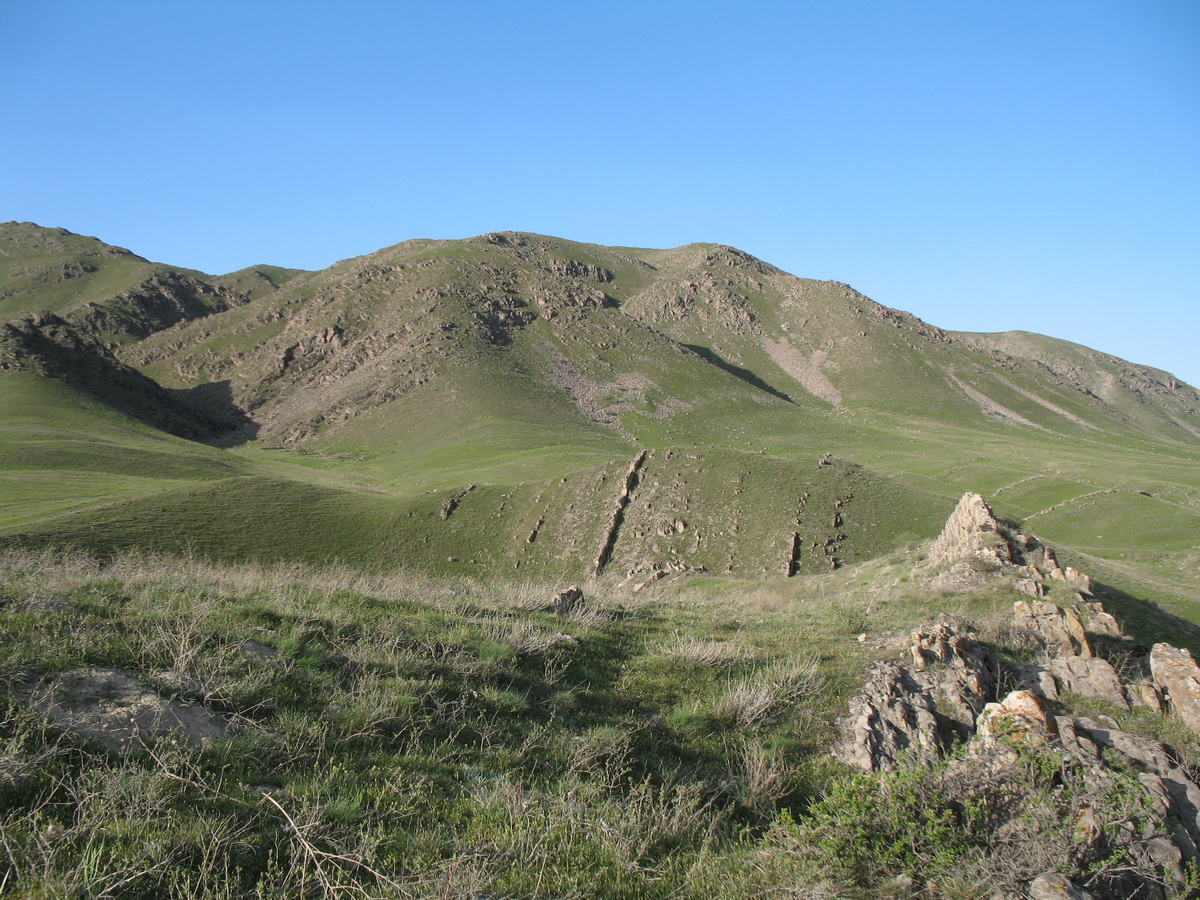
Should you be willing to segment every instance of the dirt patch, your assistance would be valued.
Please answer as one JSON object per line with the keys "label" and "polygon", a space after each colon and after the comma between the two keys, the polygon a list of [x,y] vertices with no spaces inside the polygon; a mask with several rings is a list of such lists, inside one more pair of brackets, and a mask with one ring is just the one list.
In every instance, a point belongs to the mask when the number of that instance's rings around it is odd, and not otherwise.
{"label": "dirt patch", "polygon": [[163,736],[177,737],[197,747],[226,736],[230,725],[225,719],[202,706],[185,704],[165,697],[141,685],[131,676],[114,669],[75,669],[59,675],[48,684],[36,686],[28,695],[29,704],[44,713],[59,726],[80,737],[94,741],[117,753],[126,754]]}

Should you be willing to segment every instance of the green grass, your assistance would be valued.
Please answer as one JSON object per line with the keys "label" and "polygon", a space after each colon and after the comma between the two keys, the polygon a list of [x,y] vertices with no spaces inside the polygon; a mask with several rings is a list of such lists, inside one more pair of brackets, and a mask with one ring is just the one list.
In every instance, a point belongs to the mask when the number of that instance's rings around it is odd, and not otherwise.
{"label": "green grass", "polygon": [[[910,786],[846,775],[826,754],[835,722],[873,657],[895,651],[856,636],[887,637],[929,620],[931,598],[909,580],[915,556],[900,554],[828,575],[744,585],[711,578],[668,598],[620,602],[601,587],[568,617],[549,611],[554,584],[418,577],[410,572],[367,576],[349,569],[215,565],[197,558],[118,556],[104,563],[77,554],[8,552],[0,557],[0,878],[15,896],[296,897],[354,889],[380,898],[452,896],[750,898],[801,883],[844,898],[882,896],[902,870],[931,882],[990,860],[986,823],[940,818],[926,829],[908,791],[928,798],[947,786],[939,769]],[[208,708],[234,725],[230,736],[200,747],[163,735],[126,755],[114,754],[30,708],[24,699],[63,673],[92,668],[121,670],[151,692]],[[1014,593],[1000,590],[940,599],[985,634],[1002,634]],[[1167,739],[1196,759],[1196,740],[1160,714],[1102,709],[1084,703],[1080,711],[1118,715],[1121,725]],[[990,889],[963,883],[929,896],[982,898]],[[1045,784],[1017,780],[1007,796],[1045,797]],[[852,838],[863,827],[896,840],[878,847]],[[1055,826],[1071,834],[1074,807],[1064,802]],[[1003,864],[1018,873],[1024,856],[1010,845]],[[895,859],[897,840],[916,856]]]}

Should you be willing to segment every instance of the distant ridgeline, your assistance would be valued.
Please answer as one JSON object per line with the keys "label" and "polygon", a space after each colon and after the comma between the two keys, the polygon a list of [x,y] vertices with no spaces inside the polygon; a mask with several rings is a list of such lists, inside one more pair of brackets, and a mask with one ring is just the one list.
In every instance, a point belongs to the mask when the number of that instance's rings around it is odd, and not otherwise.
{"label": "distant ridgeline", "polygon": [[[282,559],[518,577],[602,577],[636,589],[699,574],[761,579],[821,573],[933,536],[963,489],[983,489],[1013,518],[1040,515],[1039,534],[1115,558],[1130,550],[1181,554],[1200,544],[1200,394],[1168,374],[1035,334],[957,335],[880,305],[841,283],[799,279],[733,248],[702,243],[664,250],[601,247],[528,234],[499,233],[458,241],[412,240],[314,273],[261,265],[216,277],[157,263],[65,230],[13,223],[0,226],[0,472],[12,489],[0,513],[0,542],[83,546],[102,553],[132,547],[237,559]],[[1142,523],[1120,538],[1122,522]]]}

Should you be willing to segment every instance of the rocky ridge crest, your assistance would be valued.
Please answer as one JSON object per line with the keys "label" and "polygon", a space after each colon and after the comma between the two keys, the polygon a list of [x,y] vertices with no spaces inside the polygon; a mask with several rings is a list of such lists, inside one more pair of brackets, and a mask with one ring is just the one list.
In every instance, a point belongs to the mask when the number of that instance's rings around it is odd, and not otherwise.
{"label": "rocky ridge crest", "polygon": [[[1139,706],[1174,715],[1200,735],[1200,669],[1188,650],[1158,642],[1147,655],[1141,647],[1117,659],[1120,669],[1098,651],[1098,641],[1121,637],[1120,625],[1093,596],[1089,577],[1057,563],[1050,548],[996,518],[981,495],[966,493],[929,551],[929,562],[953,569],[982,559],[1032,598],[1014,601],[1011,633],[1038,661],[1022,665],[1010,664],[962,623],[948,618],[912,631],[906,642],[904,659],[878,663],[838,724],[840,736],[832,751],[836,759],[867,774],[943,764],[968,783],[985,783],[1018,769],[1034,751],[1056,755],[1064,769],[1074,768],[1098,794],[1120,772],[1132,773],[1142,790],[1141,804],[1154,813],[1134,832],[1128,822],[1102,822],[1090,806],[1079,813],[1085,840],[1125,855],[1128,865],[1106,888],[1130,891],[1119,896],[1182,897],[1188,873],[1200,863],[1200,785],[1179,757],[1166,745],[1120,728],[1110,719],[1054,713],[1068,694],[1099,699],[1126,709]],[[1027,897],[1056,898],[1093,896],[1060,876],[1046,873],[1027,884]],[[1061,581],[1078,594],[1075,606],[1042,601],[1049,580]]]}

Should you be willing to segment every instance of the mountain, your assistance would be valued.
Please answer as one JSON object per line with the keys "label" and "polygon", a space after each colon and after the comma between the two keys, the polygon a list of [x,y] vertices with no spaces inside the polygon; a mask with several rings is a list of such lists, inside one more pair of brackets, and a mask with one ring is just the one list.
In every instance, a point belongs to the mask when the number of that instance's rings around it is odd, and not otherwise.
{"label": "mountain", "polygon": [[1178,594],[1190,586],[1200,531],[1200,393],[1168,374],[1037,334],[954,334],[876,303],[842,283],[802,280],[729,246],[698,244],[667,250],[603,247],[530,234],[497,233],[459,241],[411,240],[313,273],[262,265],[217,277],[159,264],[61,229],[11,223],[0,227],[0,401],[5,411],[0,457],[13,492],[0,517],[0,537],[9,542],[185,550],[226,558],[336,560],[372,568],[410,566],[429,571],[610,578],[635,586],[697,573],[759,579],[827,571],[932,536],[964,489],[987,493],[1003,515],[1030,521],[1043,535]]}

